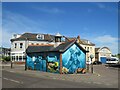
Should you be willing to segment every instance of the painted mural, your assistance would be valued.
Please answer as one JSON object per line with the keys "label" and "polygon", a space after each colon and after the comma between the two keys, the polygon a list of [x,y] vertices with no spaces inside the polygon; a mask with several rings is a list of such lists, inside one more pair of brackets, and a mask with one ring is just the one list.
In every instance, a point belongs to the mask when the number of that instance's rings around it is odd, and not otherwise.
{"label": "painted mural", "polygon": [[[50,53],[52,52],[48,53],[46,57],[44,58],[43,59],[44,54],[42,53],[36,53],[28,54],[27,59],[27,67],[34,70],[38,70],[42,71],[55,73],[59,73],[60,68],[59,55],[61,54],[57,53]],[[62,54],[62,72],[67,74],[68,73],[74,73],[77,71],[75,70],[80,71],[86,68],[85,53],[81,50],[80,49],[76,44],[73,44],[72,46],[63,53]]]}
{"label": "painted mural", "polygon": [[36,70],[46,71],[46,60],[43,59],[42,56],[32,55],[28,56],[27,57],[27,66],[29,69]]}
{"label": "painted mural", "polygon": [[85,59],[85,53],[83,53],[83,51],[79,49],[79,48],[75,43],[74,45],[70,47],[67,51],[63,53],[62,58],[63,72],[64,73],[75,73],[75,71],[79,68],[86,68],[85,63],[86,62]]}
{"label": "painted mural", "polygon": [[59,56],[55,54],[52,53],[50,54],[46,57],[46,61],[43,57],[43,54],[29,54],[27,57],[27,66],[29,69],[36,70],[44,71],[56,73],[59,73]]}
{"label": "painted mural", "polygon": [[50,72],[55,73],[59,73],[59,60],[58,56],[59,58],[58,54],[57,56],[54,54],[47,56],[47,61],[48,59],[47,66],[47,71]]}

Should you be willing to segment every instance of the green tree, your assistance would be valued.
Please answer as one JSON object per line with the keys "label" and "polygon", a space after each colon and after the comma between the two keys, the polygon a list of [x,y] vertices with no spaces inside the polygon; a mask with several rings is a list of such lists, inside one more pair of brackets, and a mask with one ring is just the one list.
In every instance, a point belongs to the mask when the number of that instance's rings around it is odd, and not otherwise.
{"label": "green tree", "polygon": [[117,56],[120,60],[120,54],[117,54]]}
{"label": "green tree", "polygon": [[3,60],[8,61],[10,61],[10,56],[3,56]]}

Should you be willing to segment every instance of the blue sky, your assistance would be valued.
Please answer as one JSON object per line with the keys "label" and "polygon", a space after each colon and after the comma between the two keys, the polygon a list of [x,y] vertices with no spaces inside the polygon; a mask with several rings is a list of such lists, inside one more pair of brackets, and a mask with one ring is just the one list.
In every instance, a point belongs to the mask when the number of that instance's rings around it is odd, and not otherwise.
{"label": "blue sky", "polygon": [[17,33],[21,34],[25,32],[40,33],[44,33],[55,34],[58,32],[63,35],[73,37],[77,37],[79,34],[81,39],[87,39],[96,44],[96,47],[105,46],[109,47],[111,50],[113,54],[119,53],[118,52],[118,3],[112,2],[86,2],[74,2],[76,3],[70,2],[63,2],[45,2],[47,3],[39,2],[34,2],[36,3],[30,2],[25,2],[11,3],[6,2],[2,3],[2,38],[3,36],[2,42],[4,47],[10,47],[10,39],[12,35],[12,34]]}

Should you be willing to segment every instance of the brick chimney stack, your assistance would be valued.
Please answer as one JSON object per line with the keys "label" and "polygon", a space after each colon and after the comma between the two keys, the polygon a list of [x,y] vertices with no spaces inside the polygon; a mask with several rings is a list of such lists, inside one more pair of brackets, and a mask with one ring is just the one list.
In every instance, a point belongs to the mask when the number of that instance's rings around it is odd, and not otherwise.
{"label": "brick chimney stack", "polygon": [[77,38],[77,42],[80,43],[80,36],[78,34]]}

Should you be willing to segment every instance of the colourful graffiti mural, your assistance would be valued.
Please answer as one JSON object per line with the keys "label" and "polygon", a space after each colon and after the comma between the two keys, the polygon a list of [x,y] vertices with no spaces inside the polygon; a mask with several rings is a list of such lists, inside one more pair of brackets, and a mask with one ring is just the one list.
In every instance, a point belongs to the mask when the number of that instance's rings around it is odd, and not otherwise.
{"label": "colourful graffiti mural", "polygon": [[48,62],[47,65],[48,71],[53,72],[59,72],[59,70],[58,65],[59,67],[58,62]]}
{"label": "colourful graffiti mural", "polygon": [[68,72],[69,73],[75,73],[75,71],[79,68],[85,68],[85,53],[81,52],[83,51],[79,49],[81,48],[77,48],[79,47],[75,44],[74,45],[70,47],[67,51],[63,53],[62,58],[62,62],[64,70]]}
{"label": "colourful graffiti mural", "polygon": [[48,54],[47,58],[46,56],[46,61],[45,58],[42,57],[44,57],[43,54],[39,54],[35,53],[36,54],[29,54],[27,57],[27,66],[29,69],[36,70],[44,71],[51,72],[59,73],[59,56],[55,54],[51,53],[52,54]]}
{"label": "colourful graffiti mural", "polygon": [[[27,59],[27,67],[35,70],[45,71],[48,72],[59,73],[60,67],[60,61],[59,59],[60,53],[54,52],[55,53],[50,52],[48,53],[47,53],[46,57],[44,57],[44,53],[34,53],[28,54]],[[86,68],[86,66],[85,61],[86,63],[85,57],[85,53],[75,44],[74,44],[64,52],[62,54],[62,72],[67,74],[68,73],[75,73],[77,69],[77,72],[81,70],[82,69]]]}

